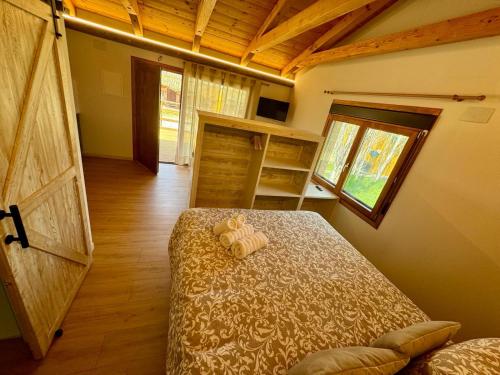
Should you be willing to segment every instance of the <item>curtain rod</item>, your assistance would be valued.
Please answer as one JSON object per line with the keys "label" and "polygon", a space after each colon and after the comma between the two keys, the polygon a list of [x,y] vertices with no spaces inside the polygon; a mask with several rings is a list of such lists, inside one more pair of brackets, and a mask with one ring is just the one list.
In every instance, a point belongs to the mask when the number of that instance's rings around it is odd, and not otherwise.
{"label": "curtain rod", "polygon": [[404,97],[423,98],[444,99],[448,99],[453,100],[459,102],[466,100],[473,100],[482,101],[486,99],[485,95],[472,96],[468,95],[448,95],[426,94],[397,93],[371,92],[342,91],[324,90],[324,93],[333,95],[338,94],[366,95],[379,96]]}

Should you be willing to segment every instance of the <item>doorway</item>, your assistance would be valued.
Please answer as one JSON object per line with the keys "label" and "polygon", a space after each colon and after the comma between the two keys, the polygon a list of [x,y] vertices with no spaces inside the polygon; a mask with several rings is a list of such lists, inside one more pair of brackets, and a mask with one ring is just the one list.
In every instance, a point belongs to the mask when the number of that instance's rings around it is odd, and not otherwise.
{"label": "doorway", "polygon": [[160,96],[159,150],[159,163],[175,163],[180,116],[182,81],[183,76],[181,71],[178,70],[162,68],[161,73]]}
{"label": "doorway", "polygon": [[159,170],[159,163],[176,163],[177,143],[179,128],[183,69],[136,57],[131,57],[132,77],[132,108],[133,130],[133,145],[134,159],[149,169],[152,173],[157,174]]}

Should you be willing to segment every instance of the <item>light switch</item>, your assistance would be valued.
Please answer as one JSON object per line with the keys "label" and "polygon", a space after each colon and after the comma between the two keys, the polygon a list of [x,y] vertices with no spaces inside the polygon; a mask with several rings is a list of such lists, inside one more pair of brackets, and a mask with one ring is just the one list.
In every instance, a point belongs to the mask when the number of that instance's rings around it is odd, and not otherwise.
{"label": "light switch", "polygon": [[477,123],[488,123],[495,111],[495,108],[477,107],[470,107],[465,110],[465,112],[461,115],[460,120],[463,121]]}

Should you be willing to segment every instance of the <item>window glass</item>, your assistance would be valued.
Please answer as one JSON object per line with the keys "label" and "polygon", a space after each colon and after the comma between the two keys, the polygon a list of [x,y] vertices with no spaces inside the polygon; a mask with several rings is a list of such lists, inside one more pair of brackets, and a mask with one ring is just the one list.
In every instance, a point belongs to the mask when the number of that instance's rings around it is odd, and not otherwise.
{"label": "window glass", "polygon": [[317,165],[316,173],[323,178],[335,185],[338,181],[346,161],[359,129],[359,126],[344,122],[335,121],[330,128],[320,159]]}
{"label": "window glass", "polygon": [[366,130],[348,175],[341,190],[370,209],[374,207],[409,138],[407,136],[369,128]]}
{"label": "window glass", "polygon": [[441,111],[434,108],[421,108],[383,104],[339,101],[334,100],[324,129],[325,143],[317,163],[314,176],[315,181],[338,196],[339,202],[371,225],[376,228],[380,225],[429,133]]}

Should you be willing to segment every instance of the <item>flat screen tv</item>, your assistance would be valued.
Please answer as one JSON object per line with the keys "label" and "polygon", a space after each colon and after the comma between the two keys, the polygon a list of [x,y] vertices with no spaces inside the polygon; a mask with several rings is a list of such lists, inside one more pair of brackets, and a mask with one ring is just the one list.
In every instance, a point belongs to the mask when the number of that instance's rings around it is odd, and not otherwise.
{"label": "flat screen tv", "polygon": [[257,115],[260,116],[280,121],[284,122],[286,120],[289,107],[289,103],[268,98],[260,97],[257,110]]}

